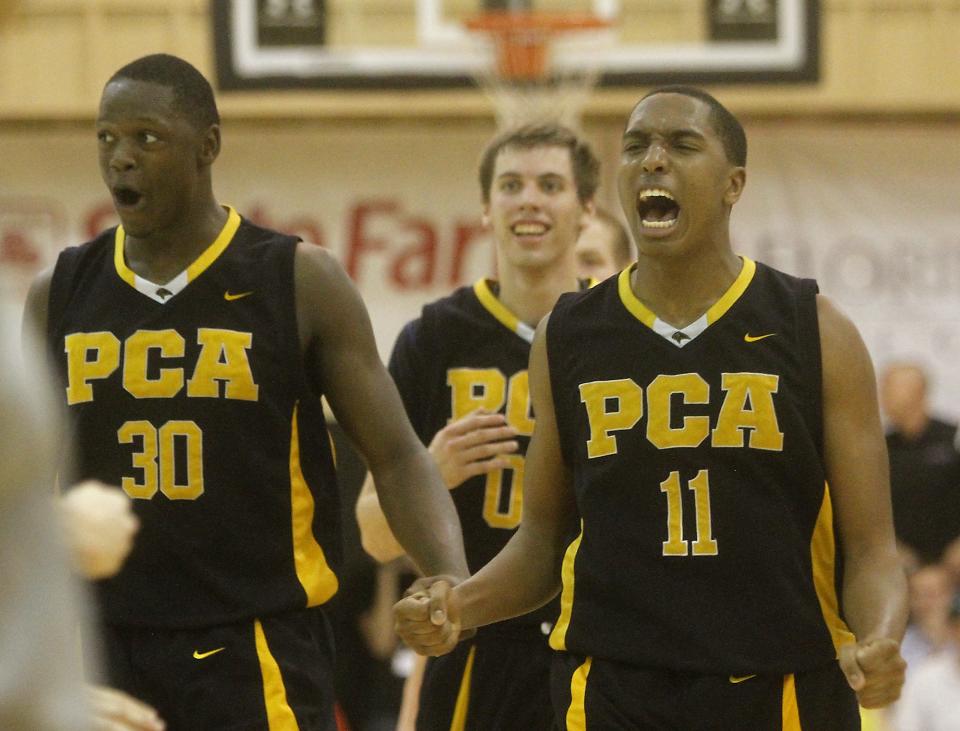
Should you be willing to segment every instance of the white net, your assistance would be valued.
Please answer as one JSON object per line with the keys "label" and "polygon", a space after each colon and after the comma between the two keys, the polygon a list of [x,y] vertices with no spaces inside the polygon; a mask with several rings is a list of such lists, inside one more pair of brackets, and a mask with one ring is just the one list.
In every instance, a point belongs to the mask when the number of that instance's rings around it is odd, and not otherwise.
{"label": "white net", "polygon": [[480,72],[475,74],[477,83],[490,99],[494,107],[498,128],[504,128],[539,122],[557,122],[577,130],[581,127],[583,112],[601,75],[596,51],[615,42],[613,31],[606,28],[568,28],[558,31],[546,24],[542,27],[523,28],[507,33],[475,30],[471,35],[488,60]]}

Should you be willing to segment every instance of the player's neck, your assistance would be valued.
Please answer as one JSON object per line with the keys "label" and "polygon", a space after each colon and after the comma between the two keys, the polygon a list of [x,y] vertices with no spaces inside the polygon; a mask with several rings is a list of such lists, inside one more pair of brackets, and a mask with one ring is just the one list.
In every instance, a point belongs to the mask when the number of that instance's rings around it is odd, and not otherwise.
{"label": "player's neck", "polygon": [[548,314],[562,293],[576,290],[579,285],[574,261],[571,256],[570,261],[565,260],[557,265],[541,269],[501,266],[498,276],[499,286],[498,298],[504,306],[518,317],[522,322],[535,327],[544,316]]}
{"label": "player's neck", "polygon": [[632,274],[631,285],[636,296],[661,320],[677,328],[685,327],[699,318],[726,293],[742,269],[742,260],[727,248],[722,250],[672,257],[639,255],[637,266]]}
{"label": "player's neck", "polygon": [[165,284],[183,271],[201,255],[216,239],[226,222],[229,213],[211,198],[210,202],[183,216],[173,225],[152,232],[146,236],[138,237],[126,232],[124,250],[127,266],[140,276],[157,284]]}

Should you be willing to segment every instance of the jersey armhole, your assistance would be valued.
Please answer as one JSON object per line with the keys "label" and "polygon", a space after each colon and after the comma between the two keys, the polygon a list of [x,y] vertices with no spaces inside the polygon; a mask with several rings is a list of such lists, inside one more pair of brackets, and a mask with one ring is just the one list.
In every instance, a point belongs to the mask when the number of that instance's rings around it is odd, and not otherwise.
{"label": "jersey armhole", "polygon": [[798,307],[798,338],[801,349],[801,356],[804,369],[808,376],[806,380],[809,390],[807,402],[815,411],[811,416],[811,426],[817,430],[814,436],[816,445],[822,460],[824,455],[822,399],[822,361],[817,304],[818,286],[814,279],[801,279],[799,284]]}
{"label": "jersey armhole", "polygon": [[48,340],[60,325],[69,303],[70,296],[74,288],[73,284],[80,266],[81,252],[80,247],[68,247],[60,252],[51,277],[48,299],[48,313],[46,327],[46,332]]}

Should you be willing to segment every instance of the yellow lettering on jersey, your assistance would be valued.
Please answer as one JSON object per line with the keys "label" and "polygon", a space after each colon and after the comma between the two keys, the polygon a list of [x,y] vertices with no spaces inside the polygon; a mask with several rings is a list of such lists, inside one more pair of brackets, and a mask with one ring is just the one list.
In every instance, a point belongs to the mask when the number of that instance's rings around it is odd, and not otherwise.
{"label": "yellow lettering on jersey", "polygon": [[530,436],[534,429],[534,420],[531,410],[531,403],[529,393],[529,379],[527,370],[522,370],[511,376],[509,380],[507,392],[508,396],[507,401],[506,418],[508,423],[516,429],[519,435]]}
{"label": "yellow lettering on jersey", "polygon": [[778,390],[780,376],[760,373],[722,373],[722,388],[726,393],[716,425],[713,431],[711,444],[715,447],[740,447],[744,446],[743,429],[751,429],[748,446],[754,449],[781,451],[783,447],[783,434],[779,428],[773,396]]}
{"label": "yellow lettering on jersey", "polygon": [[672,428],[672,408],[673,395],[681,395],[683,404],[709,404],[709,385],[700,375],[693,373],[672,375],[660,375],[647,386],[647,438],[655,446],[660,449],[683,447],[695,447],[702,443],[710,433],[709,416],[685,416],[682,421],[682,427]]}
{"label": "yellow lettering on jersey", "polygon": [[499,369],[454,368],[447,371],[447,384],[451,389],[451,421],[455,421],[480,408],[496,412],[503,406],[506,398],[506,378]]}
{"label": "yellow lettering on jersey", "polygon": [[111,332],[94,332],[92,333],[75,333],[66,336],[64,349],[67,354],[67,367],[68,385],[66,389],[68,405],[93,401],[93,388],[90,381],[108,378],[120,365],[120,340]]}
{"label": "yellow lettering on jersey", "polygon": [[183,388],[184,376],[182,368],[161,368],[158,377],[152,380],[148,376],[150,350],[159,350],[159,358],[183,358],[185,350],[185,339],[173,329],[156,331],[139,330],[127,338],[124,345],[123,386],[130,394],[137,398],[169,398],[174,396]]}
{"label": "yellow lettering on jersey", "polygon": [[[491,471],[487,474],[484,497],[483,516],[488,525],[494,528],[511,529],[515,528],[521,523],[523,501],[524,457],[516,454],[510,454],[503,457],[511,464],[508,468]],[[508,470],[513,472],[512,481],[506,501],[503,500],[504,481],[509,479],[507,475]],[[501,506],[502,502],[506,502],[505,508],[506,512],[502,511]]]}
{"label": "yellow lettering on jersey", "polygon": [[142,471],[143,481],[138,483],[133,477],[127,476],[122,477],[121,486],[128,496],[137,499],[150,499],[156,494],[158,487],[158,478],[157,463],[158,451],[157,430],[149,421],[138,420],[125,422],[118,431],[118,443],[123,444],[132,444],[138,437],[141,441],[141,451],[132,453],[132,466]]}
{"label": "yellow lettering on jersey", "polygon": [[590,438],[587,443],[588,457],[591,459],[616,454],[618,450],[616,438],[610,433],[632,428],[643,415],[642,389],[630,378],[605,381],[595,381],[579,385],[581,402],[585,404],[590,428]]}
{"label": "yellow lettering on jersey", "polygon": [[[171,500],[196,500],[204,491],[202,433],[198,425],[192,421],[168,421],[159,429],[159,453],[161,457],[159,465],[160,491]],[[187,457],[185,461],[186,469],[185,482],[178,483],[175,468],[176,439],[179,437],[185,445]]]}
{"label": "yellow lettering on jersey", "polygon": [[198,333],[198,342],[202,347],[194,372],[188,383],[188,397],[199,397],[218,398],[220,394],[220,380],[225,382],[224,397],[228,399],[257,401],[259,388],[254,381],[247,353],[252,346],[252,333],[210,328],[199,328]]}

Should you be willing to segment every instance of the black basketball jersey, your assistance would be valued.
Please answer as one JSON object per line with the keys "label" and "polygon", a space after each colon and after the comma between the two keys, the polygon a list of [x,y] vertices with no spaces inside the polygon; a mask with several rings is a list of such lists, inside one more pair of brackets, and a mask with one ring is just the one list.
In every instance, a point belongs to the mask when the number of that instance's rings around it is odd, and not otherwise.
{"label": "black basketball jersey", "polygon": [[251,225],[232,210],[217,240],[181,275],[161,288],[140,278],[125,264],[123,227],[109,230],[91,242],[62,252],[52,279],[48,333],[77,447],[75,475],[120,486],[131,496],[141,525],[130,556],[120,574],[97,585],[107,622],[164,627],[205,626],[324,603],[337,591],[334,567],[339,558],[339,503],[332,454],[319,397],[307,376],[300,351],[294,297],[294,256],[297,239]]}
{"label": "black basketball jersey", "polygon": [[701,319],[680,331],[659,320],[630,290],[631,268],[586,293],[562,296],[547,327],[547,351],[563,458],[571,469],[582,531],[567,548],[562,570],[561,616],[550,639],[553,648],[639,665],[707,673],[735,674],[799,672],[834,660],[839,643],[852,640],[839,612],[837,550],[822,448],[821,368],[815,282],[792,277],[746,259],[734,284]]}
{"label": "black basketball jersey", "polygon": [[[519,451],[509,457],[512,467],[471,478],[451,491],[461,522],[469,569],[475,573],[498,553],[517,529],[522,516],[524,458],[534,424],[530,402],[527,370],[533,331],[496,298],[497,283],[482,279],[471,287],[462,287],[446,297],[423,307],[421,317],[408,323],[398,337],[388,365],[415,430],[425,445],[448,423],[482,407],[504,414],[509,424],[518,431]],[[536,612],[497,626],[502,630],[514,624],[536,624],[557,619],[555,602]]]}

